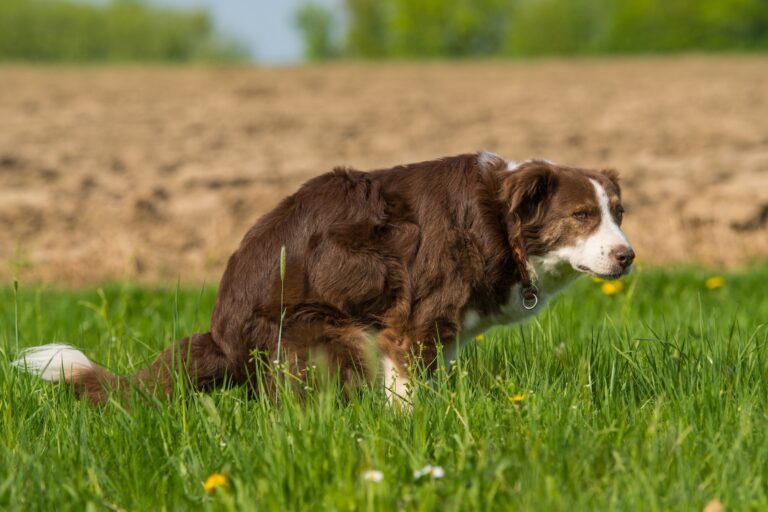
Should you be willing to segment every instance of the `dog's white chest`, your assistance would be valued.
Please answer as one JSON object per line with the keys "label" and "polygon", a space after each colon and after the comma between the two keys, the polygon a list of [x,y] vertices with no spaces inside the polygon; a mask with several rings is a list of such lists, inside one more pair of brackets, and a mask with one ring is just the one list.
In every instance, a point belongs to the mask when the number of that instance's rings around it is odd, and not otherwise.
{"label": "dog's white chest", "polygon": [[544,259],[531,259],[533,274],[538,276],[537,284],[538,290],[537,296],[538,300],[534,307],[529,309],[524,306],[520,290],[520,284],[515,284],[511,290],[508,302],[501,307],[498,313],[491,315],[480,315],[477,311],[471,310],[466,311],[464,315],[462,329],[455,343],[445,348],[445,356],[447,363],[456,358],[459,350],[467,343],[471,341],[477,336],[495,326],[515,324],[540,313],[545,309],[549,301],[572,282],[579,275],[569,266],[552,266]]}
{"label": "dog's white chest", "polygon": [[534,306],[529,309],[523,305],[523,300],[520,289],[520,284],[515,284],[510,293],[509,301],[503,305],[498,313],[493,315],[486,315],[482,316],[473,310],[467,311],[464,316],[462,330],[462,338],[472,338],[493,327],[499,325],[507,325],[517,323],[538,314],[545,309],[548,301],[552,295],[549,291],[543,288],[539,289],[537,294],[538,300]]}

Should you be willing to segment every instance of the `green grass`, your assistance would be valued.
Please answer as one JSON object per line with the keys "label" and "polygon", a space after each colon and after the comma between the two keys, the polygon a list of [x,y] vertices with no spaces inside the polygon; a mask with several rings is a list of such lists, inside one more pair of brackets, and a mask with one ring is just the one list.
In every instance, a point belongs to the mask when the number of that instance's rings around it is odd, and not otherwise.
{"label": "green grass", "polygon": [[[127,411],[115,402],[99,411],[73,399],[66,388],[48,385],[16,372],[8,364],[20,347],[55,341],[74,343],[99,362],[124,373],[150,359],[174,337],[206,328],[214,298],[213,288],[181,290],[108,285],[103,292],[21,288],[17,299],[10,285],[0,292],[0,509],[38,510],[101,509],[382,510],[701,510],[709,500],[718,498],[730,510],[768,510],[768,434],[766,370],[768,366],[768,304],[765,294],[768,265],[728,275],[726,287],[711,292],[702,285],[708,274],[700,270],[636,272],[620,295],[606,296],[588,279],[580,281],[539,318],[520,327],[497,329],[463,353],[452,375],[419,382],[412,414],[388,408],[381,392],[367,390],[345,402],[335,391],[312,391],[304,404],[286,393],[278,405],[265,399],[247,400],[243,388],[183,396],[148,407],[137,405]],[[229,476],[230,492],[203,493],[203,480],[216,471]],[[412,473],[428,463],[444,467],[444,479],[415,481]],[[385,474],[381,483],[363,482],[361,474],[372,467]],[[519,392],[526,398],[518,405],[509,398]]]}

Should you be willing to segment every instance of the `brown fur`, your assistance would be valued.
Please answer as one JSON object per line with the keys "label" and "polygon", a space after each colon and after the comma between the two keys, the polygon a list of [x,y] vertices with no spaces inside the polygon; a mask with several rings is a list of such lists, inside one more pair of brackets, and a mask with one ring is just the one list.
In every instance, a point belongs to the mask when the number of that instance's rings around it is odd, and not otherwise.
{"label": "brown fur", "polygon": [[[254,224],[230,259],[220,284],[210,332],[186,338],[164,352],[151,367],[123,380],[100,368],[74,378],[75,389],[94,403],[104,402],[110,388],[134,383],[150,391],[172,392],[175,375],[182,368],[197,388],[207,388],[228,379],[235,383],[251,382],[257,366],[277,360],[277,341],[282,307],[285,311],[282,334],[282,360],[301,372],[313,357],[327,362],[348,383],[377,374],[368,355],[371,346],[392,359],[400,371],[417,358],[428,367],[434,363],[439,342],[449,340],[461,331],[462,314],[468,307],[482,314],[494,314],[509,298],[510,290],[521,276],[512,254],[514,243],[520,243],[528,255],[543,254],[596,227],[572,217],[576,209],[595,209],[594,194],[587,178],[599,179],[616,203],[620,194],[615,173],[586,171],[539,162],[531,162],[510,173],[502,159],[471,154],[369,172],[340,168],[312,179]],[[286,254],[285,278],[281,282],[279,259],[282,245]]]}

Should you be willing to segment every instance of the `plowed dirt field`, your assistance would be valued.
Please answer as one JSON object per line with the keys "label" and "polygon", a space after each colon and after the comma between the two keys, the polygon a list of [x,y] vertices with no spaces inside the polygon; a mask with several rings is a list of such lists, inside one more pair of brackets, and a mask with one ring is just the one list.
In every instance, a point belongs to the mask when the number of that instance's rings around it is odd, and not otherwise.
{"label": "plowed dirt field", "polygon": [[616,168],[622,175],[627,213],[625,226],[642,262],[654,264],[689,262],[730,267],[768,258],[768,59],[757,57],[677,57],[598,60],[404,64],[347,64],[289,69],[225,68],[0,68],[0,277],[78,285],[128,279],[149,282],[218,280],[228,257],[253,221],[306,179],[340,165],[369,169],[488,148],[515,161],[538,157],[572,165]]}

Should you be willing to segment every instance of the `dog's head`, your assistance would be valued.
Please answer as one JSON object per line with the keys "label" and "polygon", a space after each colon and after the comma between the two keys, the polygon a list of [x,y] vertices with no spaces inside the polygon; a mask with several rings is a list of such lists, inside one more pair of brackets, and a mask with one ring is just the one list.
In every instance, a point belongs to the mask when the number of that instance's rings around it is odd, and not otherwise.
{"label": "dog's head", "polygon": [[514,168],[505,176],[502,192],[508,210],[507,227],[511,245],[519,244],[528,257],[539,257],[549,266],[569,265],[575,270],[607,279],[615,279],[630,272],[635,254],[627,238],[621,229],[623,210],[617,174],[613,171],[593,171],[561,166],[541,161],[531,161]]}

